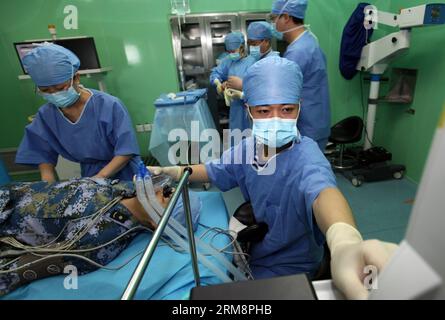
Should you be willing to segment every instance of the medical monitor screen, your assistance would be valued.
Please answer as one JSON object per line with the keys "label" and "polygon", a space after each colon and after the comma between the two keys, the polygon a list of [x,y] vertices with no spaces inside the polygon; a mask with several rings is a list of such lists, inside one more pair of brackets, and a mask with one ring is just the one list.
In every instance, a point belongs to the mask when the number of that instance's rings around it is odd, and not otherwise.
{"label": "medical monitor screen", "polygon": [[23,66],[22,59],[24,55],[39,45],[45,42],[55,43],[68,49],[74,53],[78,57],[80,61],[80,70],[100,69],[101,67],[95,44],[93,37],[82,37],[78,38],[72,38],[52,40],[53,39],[13,43],[20,61],[23,72],[27,74]]}

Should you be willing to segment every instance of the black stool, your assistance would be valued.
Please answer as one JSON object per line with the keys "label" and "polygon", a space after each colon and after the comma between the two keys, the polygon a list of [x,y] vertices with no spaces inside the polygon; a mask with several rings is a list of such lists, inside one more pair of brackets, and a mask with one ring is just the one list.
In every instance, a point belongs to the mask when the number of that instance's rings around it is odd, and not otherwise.
{"label": "black stool", "polygon": [[331,135],[329,141],[337,145],[340,145],[340,151],[336,154],[339,154],[331,159],[332,166],[336,169],[344,170],[353,168],[357,162],[356,157],[345,154],[345,145],[348,144],[355,143],[360,141],[362,137],[363,125],[363,121],[360,117],[354,116],[353,117],[349,117],[341,121],[332,127],[331,131]]}

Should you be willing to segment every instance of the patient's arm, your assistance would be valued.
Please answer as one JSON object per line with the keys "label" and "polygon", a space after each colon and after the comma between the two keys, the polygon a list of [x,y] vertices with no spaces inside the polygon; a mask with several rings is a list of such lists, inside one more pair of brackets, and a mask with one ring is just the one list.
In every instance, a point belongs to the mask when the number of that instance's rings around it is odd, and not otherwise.
{"label": "patient's arm", "polygon": [[56,180],[55,166],[52,164],[47,163],[43,163],[39,165],[39,168],[41,176],[41,180],[44,181],[51,183],[55,182]]}

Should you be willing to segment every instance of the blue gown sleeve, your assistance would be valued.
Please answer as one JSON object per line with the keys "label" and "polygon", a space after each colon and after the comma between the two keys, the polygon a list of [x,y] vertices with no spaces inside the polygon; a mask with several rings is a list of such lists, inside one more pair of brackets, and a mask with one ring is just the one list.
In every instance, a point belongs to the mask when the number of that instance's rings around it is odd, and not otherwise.
{"label": "blue gown sleeve", "polygon": [[38,165],[44,163],[49,163],[55,165],[57,164],[58,154],[56,151],[51,148],[50,137],[51,134],[46,126],[39,113],[38,113],[32,123],[25,127],[25,133],[17,152],[16,157],[16,163],[28,165]]}
{"label": "blue gown sleeve", "polygon": [[223,60],[219,66],[213,68],[210,75],[210,82],[213,86],[214,85],[214,81],[215,79],[219,79],[222,83],[228,80],[228,76],[229,70],[230,67],[232,62],[230,59],[227,58]]}
{"label": "blue gown sleeve", "polygon": [[207,163],[205,165],[209,179],[217,188],[224,192],[232,189],[240,185],[239,184],[238,181],[242,180],[244,176],[240,157],[242,157],[242,147],[243,143],[241,143],[225,151],[221,157],[221,159],[214,160]]}
{"label": "blue gown sleeve", "polygon": [[131,119],[127,110],[120,100],[116,99],[113,105],[113,114],[111,120],[108,124],[108,128],[109,136],[111,143],[114,147],[114,156],[140,155],[140,152],[135,133],[133,127]]}
{"label": "blue gown sleeve", "polygon": [[306,165],[303,169],[303,173],[301,182],[299,186],[301,194],[303,194],[306,208],[306,220],[309,228],[313,233],[317,244],[321,245],[324,243],[325,239],[323,234],[316,223],[313,213],[313,204],[314,202],[322,191],[328,188],[337,188],[335,177],[331,169],[323,165],[312,164],[310,165]]}

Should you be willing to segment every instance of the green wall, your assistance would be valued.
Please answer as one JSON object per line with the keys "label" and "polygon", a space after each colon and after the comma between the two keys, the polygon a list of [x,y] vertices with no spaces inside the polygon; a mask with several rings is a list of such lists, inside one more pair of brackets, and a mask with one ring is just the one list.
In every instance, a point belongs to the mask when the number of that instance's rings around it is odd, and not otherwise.
{"label": "green wall", "polygon": [[[2,107],[0,111],[0,148],[17,147],[21,140],[28,116],[35,113],[44,100],[34,94],[34,87],[30,81],[19,81],[16,76],[22,73],[12,42],[34,39],[49,38],[47,25],[51,23],[56,24],[59,37],[86,35],[94,36],[101,61],[102,66],[113,66],[113,71],[105,78],[108,92],[122,99],[129,110],[134,124],[151,122],[153,115],[153,101],[163,92],[178,91],[177,77],[174,61],[169,21],[170,7],[169,0],[54,0],[16,0],[0,2],[0,69],[2,73],[0,81]],[[270,7],[270,0],[226,0],[222,1],[192,0],[191,5],[193,12],[255,10],[268,11]],[[79,30],[64,30],[63,23],[65,16],[63,12],[64,7],[70,4],[77,5],[79,16]],[[138,64],[129,65],[126,57],[125,46],[135,46],[139,52],[140,60]],[[141,150],[145,155],[148,147],[148,135],[139,135]],[[82,82],[89,87],[97,88],[96,83],[83,78]]]}
{"label": "green wall", "polygon": [[[161,93],[176,91],[178,87],[169,26],[170,0],[17,0],[0,2],[0,69],[2,73],[0,80],[0,92],[2,104],[0,111],[0,148],[18,147],[28,116],[34,113],[43,102],[35,93],[31,81],[19,81],[16,76],[22,72],[12,42],[48,37],[47,24],[56,24],[59,37],[83,35],[94,36],[100,57],[102,66],[113,66],[113,71],[106,76],[107,91],[123,100],[129,110],[134,124],[151,122],[154,110],[152,103]],[[378,116],[376,141],[393,151],[395,159],[408,165],[410,177],[417,181],[420,176],[439,110],[444,96],[438,88],[445,74],[436,71],[445,71],[443,56],[445,48],[437,43],[445,31],[445,27],[425,30],[415,30],[413,36],[413,48],[408,57],[398,60],[398,65],[419,68],[420,73],[415,102],[413,106],[417,111],[415,117],[405,114],[401,109],[381,107]],[[311,0],[306,20],[311,26],[328,58],[333,123],[350,115],[362,115],[360,78],[350,81],[343,80],[338,70],[338,55],[342,30],[351,13],[360,0]],[[235,11],[269,11],[273,0],[190,0],[192,13]],[[63,8],[70,4],[76,5],[79,11],[79,30],[65,30],[63,26]],[[400,1],[376,0],[371,2],[383,10],[397,10],[399,5],[409,2],[415,5],[422,1]],[[128,64],[125,47],[137,48],[141,60],[136,64]],[[147,154],[148,135],[138,134],[142,153]],[[89,87],[98,87],[93,81],[83,78],[82,82]],[[383,34],[387,29],[382,27],[376,35]],[[436,44],[434,51],[430,42],[435,40]],[[428,62],[436,60],[436,64],[429,66]],[[363,95],[369,94],[365,85]]]}

